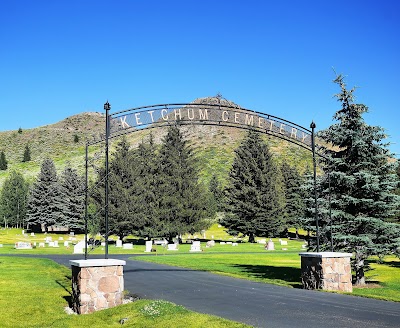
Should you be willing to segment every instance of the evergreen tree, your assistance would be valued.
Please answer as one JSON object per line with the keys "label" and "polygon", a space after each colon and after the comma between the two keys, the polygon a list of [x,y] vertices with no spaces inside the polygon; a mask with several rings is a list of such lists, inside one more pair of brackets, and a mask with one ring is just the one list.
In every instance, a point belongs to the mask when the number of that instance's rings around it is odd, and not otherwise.
{"label": "evergreen tree", "polygon": [[28,145],[26,145],[25,148],[23,156],[23,158],[22,162],[29,162],[31,159],[30,149]]}
{"label": "evergreen tree", "polygon": [[285,204],[282,177],[279,170],[274,161],[266,143],[262,141],[258,133],[250,130],[246,137],[239,147],[235,151],[235,158],[229,176],[229,184],[226,189],[227,209],[227,214],[223,221],[224,225],[231,230],[243,233],[245,235],[249,236],[249,242],[255,242],[255,236],[264,236],[271,237],[278,234],[283,230],[285,217],[284,208]]}
{"label": "evergreen tree", "polygon": [[118,235],[121,239],[132,232],[134,224],[133,218],[134,206],[133,195],[131,194],[133,186],[133,180],[131,164],[131,160],[132,156],[129,150],[129,144],[124,136],[118,143],[109,167],[110,171],[109,178],[109,228],[112,233]]}
{"label": "evergreen tree", "polygon": [[294,227],[296,230],[296,238],[298,238],[298,230],[301,226],[301,219],[304,213],[304,203],[301,191],[302,179],[296,168],[291,166],[287,162],[283,161],[281,168],[285,189],[285,193],[286,207],[285,207],[287,218],[287,227]]}
{"label": "evergreen tree", "polygon": [[219,212],[223,211],[225,206],[224,203],[225,203],[224,196],[223,188],[220,186],[220,182],[215,174],[213,174],[210,180],[209,186],[209,190],[211,194],[211,197],[210,206],[212,206],[212,211],[215,212]]}
{"label": "evergreen tree", "polygon": [[29,194],[28,200],[27,217],[28,226],[38,227],[39,226],[47,231],[49,226],[59,224],[62,210],[61,208],[60,189],[58,183],[57,175],[54,163],[51,159],[45,159],[42,164],[40,173]]}
{"label": "evergreen tree", "polygon": [[158,205],[157,186],[157,159],[153,137],[151,134],[148,141],[142,141],[137,148],[132,153],[132,166],[133,185],[131,195],[133,195],[132,201],[134,205],[133,213],[132,213],[134,224],[134,232],[139,236],[147,238],[159,236],[159,232],[161,228],[162,224],[157,214]]}
{"label": "evergreen tree", "polygon": [[0,218],[6,222],[3,222],[10,226],[24,227],[25,218],[26,214],[27,200],[27,196],[29,187],[22,174],[18,172],[12,171],[10,175],[4,182],[3,187],[1,191],[0,198]]}
{"label": "evergreen tree", "polygon": [[167,134],[164,138],[159,152],[157,170],[157,192],[158,206],[157,213],[159,225],[158,231],[161,236],[166,236],[170,242],[177,235],[199,231],[205,227],[205,219],[207,215],[205,191],[199,183],[198,174],[194,154],[187,144],[177,126],[170,126]]}
{"label": "evergreen tree", "polygon": [[84,230],[84,185],[82,179],[80,178],[75,170],[68,166],[67,166],[62,173],[60,181],[60,187],[61,205],[62,209],[60,218],[58,224],[73,230]]}
{"label": "evergreen tree", "polygon": [[[397,181],[387,144],[383,142],[385,135],[382,128],[367,125],[361,116],[369,110],[364,104],[354,104],[353,90],[347,90],[343,77],[339,74],[334,82],[340,86],[341,92],[336,96],[343,107],[333,116],[339,122],[320,132],[319,137],[328,144],[332,145],[337,151],[325,148],[322,149],[332,160],[327,161],[325,170],[331,172],[332,200],[333,217],[334,221],[333,230],[333,240],[335,250],[347,251],[355,253],[354,267],[356,274],[356,284],[365,284],[364,270],[368,256],[380,253],[382,255],[382,243],[379,234],[386,220],[394,216],[399,205],[399,197],[393,192],[396,187]],[[324,176],[321,187],[325,190],[328,182]],[[384,230],[389,229],[394,233],[393,226],[387,225]],[[392,243],[396,242],[397,238],[392,238]],[[388,247],[392,250],[395,246]]]}
{"label": "evergreen tree", "polygon": [[0,170],[7,170],[8,166],[8,165],[4,151],[1,151],[0,156]]}

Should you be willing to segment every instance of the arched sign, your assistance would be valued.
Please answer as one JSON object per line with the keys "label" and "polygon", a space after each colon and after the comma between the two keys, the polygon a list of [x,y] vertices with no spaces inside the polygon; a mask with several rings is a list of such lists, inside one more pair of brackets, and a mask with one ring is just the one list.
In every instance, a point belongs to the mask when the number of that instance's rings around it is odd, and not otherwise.
{"label": "arched sign", "polygon": [[284,119],[271,115],[234,106],[222,104],[198,103],[178,103],[176,104],[165,104],[140,107],[114,113],[108,116],[110,120],[109,124],[110,128],[109,133],[110,138],[124,134],[131,133],[140,130],[176,124],[185,125],[209,125],[234,127],[242,129],[251,129],[263,133],[269,134],[299,145],[310,150],[312,145],[312,138],[310,130]]}

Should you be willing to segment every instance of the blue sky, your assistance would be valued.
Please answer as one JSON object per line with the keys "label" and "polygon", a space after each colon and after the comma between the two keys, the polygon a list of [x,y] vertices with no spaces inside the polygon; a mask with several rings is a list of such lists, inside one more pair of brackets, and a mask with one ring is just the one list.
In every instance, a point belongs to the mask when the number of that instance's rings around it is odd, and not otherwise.
{"label": "blue sky", "polygon": [[195,1],[136,1],[132,0],[104,1],[98,0],[36,1],[1,0],[0,41],[0,85],[1,131],[35,127],[54,123],[68,116],[87,111],[103,111],[104,101],[109,100],[113,111],[160,103],[188,102],[200,97],[214,96],[218,93],[243,107],[271,114],[307,127],[313,119],[318,130],[326,128],[333,123],[332,118],[340,104],[332,96],[339,91],[332,81],[335,77],[332,67],[339,73],[346,75],[349,88],[357,85],[356,102],[366,104],[371,112],[364,116],[367,124],[383,126],[389,136],[390,148],[400,158],[400,131],[397,118],[400,107],[400,21],[399,17],[400,1],[341,1],[234,1],[203,0]]}

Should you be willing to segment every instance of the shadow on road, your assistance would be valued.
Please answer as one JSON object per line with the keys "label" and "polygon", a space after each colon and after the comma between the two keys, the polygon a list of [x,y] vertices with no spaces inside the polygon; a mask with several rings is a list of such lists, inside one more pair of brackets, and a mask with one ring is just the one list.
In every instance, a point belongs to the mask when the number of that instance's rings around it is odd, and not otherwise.
{"label": "shadow on road", "polygon": [[263,265],[240,265],[238,264],[233,266],[240,269],[244,272],[249,273],[249,276],[259,279],[267,279],[276,280],[277,282],[282,281],[289,283],[292,287],[297,288],[302,288],[302,284],[300,283],[301,279],[301,269],[296,268],[284,267],[279,267]]}

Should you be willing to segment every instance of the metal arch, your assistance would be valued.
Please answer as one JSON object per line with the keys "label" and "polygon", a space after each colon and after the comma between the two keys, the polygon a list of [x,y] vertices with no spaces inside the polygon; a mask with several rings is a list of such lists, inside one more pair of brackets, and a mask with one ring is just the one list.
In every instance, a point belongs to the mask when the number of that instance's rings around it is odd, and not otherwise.
{"label": "metal arch", "polygon": [[[106,170],[105,175],[107,180],[105,190],[106,206],[105,204],[106,245],[105,258],[108,259],[108,141],[115,137],[136,132],[143,130],[174,125],[204,125],[235,128],[247,130],[252,130],[279,138],[297,145],[312,152],[313,159],[314,175],[315,214],[317,233],[317,252],[319,252],[319,238],[317,210],[316,179],[316,155],[328,160],[330,160],[322,154],[318,154],[315,150],[315,124],[313,121],[310,126],[311,130],[285,119],[272,115],[236,106],[220,104],[200,103],[177,103],[153,105],[138,107],[120,111],[112,114],[109,113],[111,106],[108,102],[103,106],[106,111],[106,125],[105,138],[102,137],[98,140],[86,144],[86,195],[88,191],[87,179],[88,161],[88,147],[105,141],[106,155]],[[199,108],[199,119],[190,118],[188,109],[188,119],[182,119],[180,109]],[[218,119],[209,119],[208,114],[201,117],[200,110],[204,109],[206,114],[210,108],[223,114]],[[151,116],[151,122],[144,122],[140,121],[139,115],[146,112]],[[228,110],[234,113],[234,122],[224,118],[224,112],[229,114]],[[164,110],[168,114],[175,113],[175,119],[170,120],[165,118],[163,114]],[[85,217],[85,235],[87,239],[87,202],[86,200]],[[240,114],[244,114],[246,118],[244,122],[239,122],[236,117]],[[126,121],[128,114],[130,118],[136,117],[136,125]],[[261,124],[262,120],[267,120],[271,123],[269,130],[265,124]],[[258,126],[254,126],[254,118],[254,114],[259,120]],[[297,139],[297,133],[299,130],[302,134],[302,140]],[[153,114],[157,110],[161,112],[155,120]],[[87,242],[86,240],[85,251],[85,260],[87,257]],[[309,142],[304,142],[307,137],[309,137]],[[175,110],[179,110],[179,115],[176,114]],[[287,125],[291,131],[285,128]],[[280,124],[279,128],[275,123]],[[247,116],[251,114],[251,119]]]}

